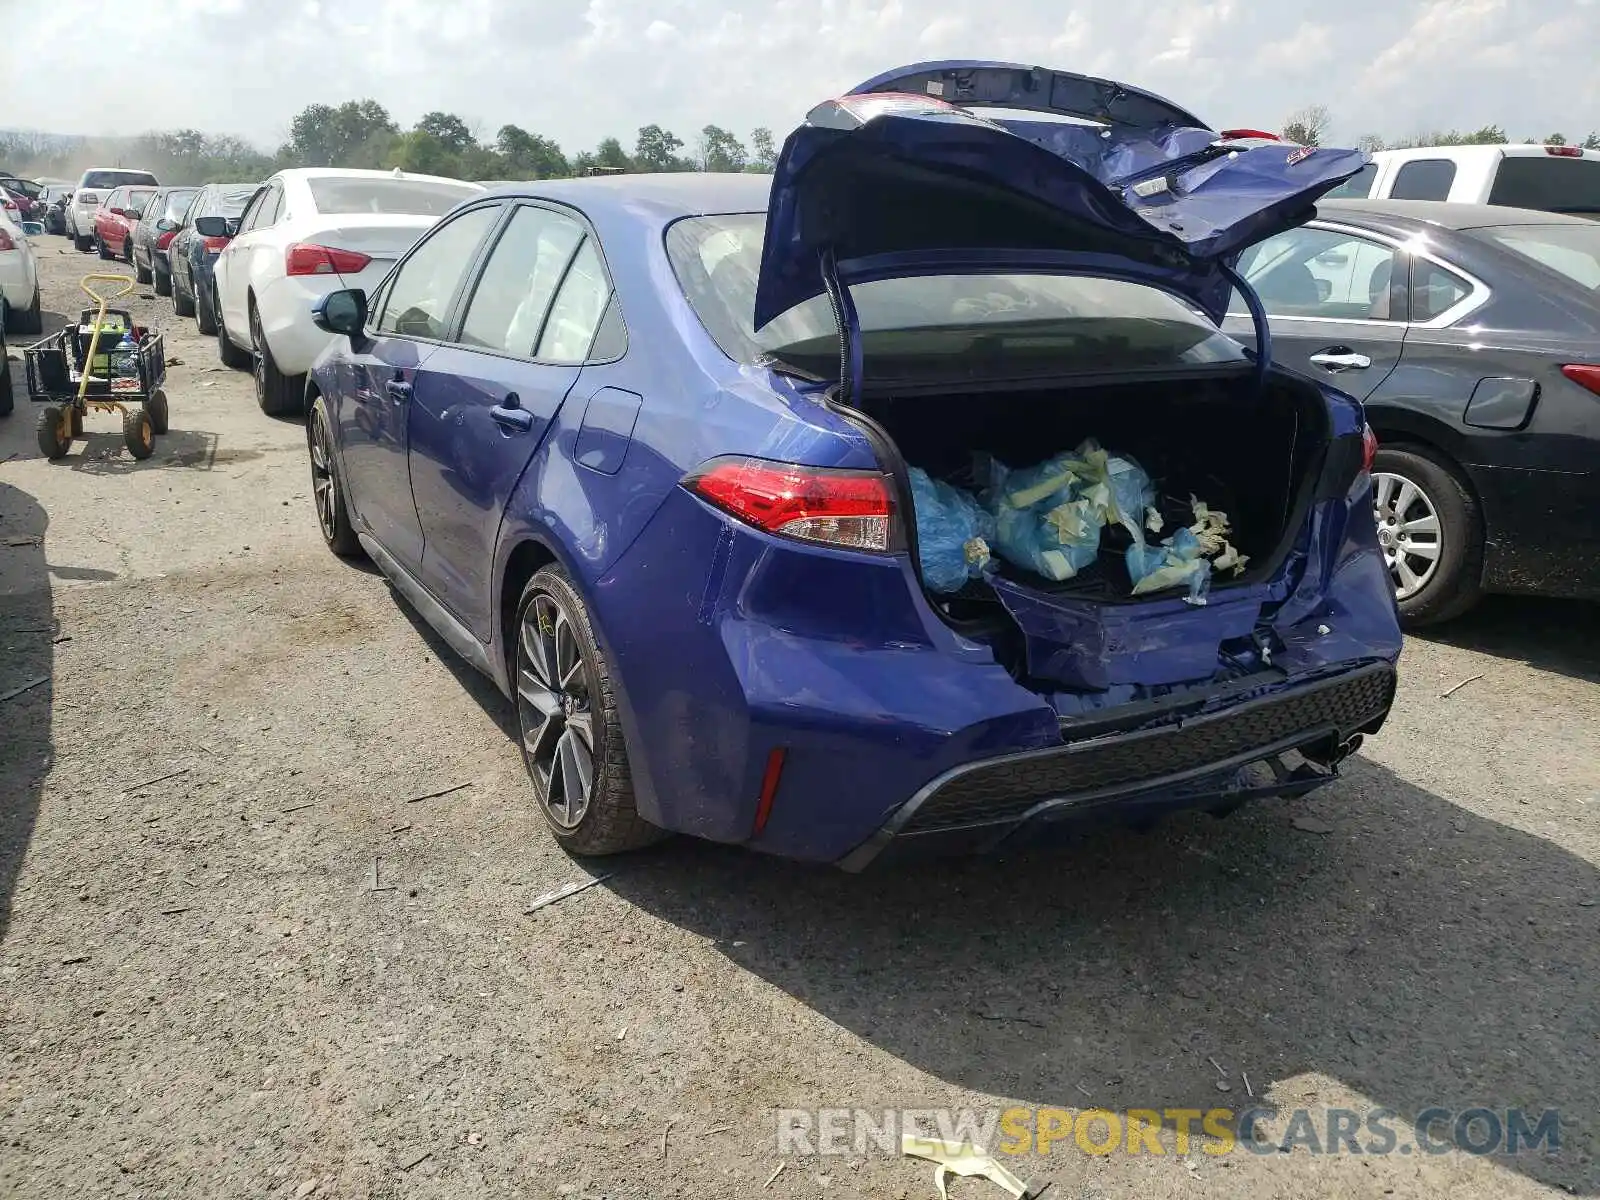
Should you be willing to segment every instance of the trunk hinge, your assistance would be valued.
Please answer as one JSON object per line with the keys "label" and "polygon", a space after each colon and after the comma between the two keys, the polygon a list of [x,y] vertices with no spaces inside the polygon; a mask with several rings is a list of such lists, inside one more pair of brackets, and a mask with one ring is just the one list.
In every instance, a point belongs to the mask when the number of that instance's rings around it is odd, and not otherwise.
{"label": "trunk hinge", "polygon": [[864,361],[859,318],[849,287],[839,279],[834,249],[827,245],[820,253],[820,271],[833,310],[840,335],[840,365],[839,402],[854,407],[859,397],[864,371]]}
{"label": "trunk hinge", "polygon": [[1221,271],[1243,299],[1252,318],[1256,336],[1256,379],[1258,388],[1264,387],[1272,356],[1272,342],[1269,322],[1261,301],[1251,285],[1229,263],[1221,263]]}

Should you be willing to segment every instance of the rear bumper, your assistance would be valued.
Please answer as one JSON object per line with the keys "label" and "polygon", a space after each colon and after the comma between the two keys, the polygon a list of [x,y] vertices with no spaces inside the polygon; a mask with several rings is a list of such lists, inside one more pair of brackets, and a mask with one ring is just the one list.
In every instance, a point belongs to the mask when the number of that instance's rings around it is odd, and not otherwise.
{"label": "rear bumper", "polygon": [[[924,854],[987,852],[1024,836],[1112,821],[1123,825],[1181,809],[1231,807],[1257,796],[1302,794],[1331,781],[1357,735],[1376,732],[1384,723],[1394,698],[1396,671],[1381,661],[1281,690],[1171,725],[963,764],[938,776],[911,798],[870,838],[838,862],[846,870],[859,871],[882,858]],[[1308,760],[1300,769],[1290,772],[1282,760],[1296,751]]]}

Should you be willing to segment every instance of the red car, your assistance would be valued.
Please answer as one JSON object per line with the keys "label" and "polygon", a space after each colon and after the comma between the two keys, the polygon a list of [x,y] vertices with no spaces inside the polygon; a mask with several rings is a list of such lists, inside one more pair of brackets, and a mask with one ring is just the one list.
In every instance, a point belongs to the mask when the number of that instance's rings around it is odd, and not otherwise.
{"label": "red car", "polygon": [[153,187],[119,187],[112,192],[96,212],[93,238],[100,257],[104,259],[121,258],[129,263],[133,261],[133,233],[138,217],[157,189]]}

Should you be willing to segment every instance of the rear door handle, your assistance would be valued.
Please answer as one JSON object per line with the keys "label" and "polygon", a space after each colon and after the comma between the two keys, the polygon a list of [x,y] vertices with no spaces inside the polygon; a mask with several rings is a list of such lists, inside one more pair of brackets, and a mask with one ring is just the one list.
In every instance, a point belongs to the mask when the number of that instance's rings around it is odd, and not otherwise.
{"label": "rear door handle", "polygon": [[1312,355],[1309,360],[1311,364],[1326,370],[1337,373],[1346,370],[1363,370],[1371,367],[1372,361],[1369,356],[1351,351],[1344,347],[1334,347]]}
{"label": "rear door handle", "polygon": [[413,391],[413,385],[409,382],[398,379],[386,381],[385,390],[392,400],[398,403],[404,403],[411,398]]}
{"label": "rear door handle", "polygon": [[494,421],[507,431],[513,433],[531,431],[533,424],[533,417],[532,413],[520,407],[520,403],[515,396],[508,396],[506,404],[493,406],[490,410],[490,414]]}

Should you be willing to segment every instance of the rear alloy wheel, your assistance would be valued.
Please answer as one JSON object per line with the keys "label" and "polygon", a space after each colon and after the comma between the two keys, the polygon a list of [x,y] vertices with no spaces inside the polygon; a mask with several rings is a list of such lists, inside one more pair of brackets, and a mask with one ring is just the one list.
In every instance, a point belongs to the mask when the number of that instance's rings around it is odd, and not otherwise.
{"label": "rear alloy wheel", "polygon": [[666,836],[637,815],[627,754],[605,660],[596,643],[586,609],[562,570],[550,565],[538,571],[528,583],[518,607],[514,659],[517,716],[525,764],[542,814],[560,845],[581,855],[606,855],[639,848]]}
{"label": "rear alloy wheel", "polygon": [[255,350],[253,361],[255,388],[259,406],[265,414],[273,416],[287,415],[303,411],[305,380],[303,376],[287,376],[280,371],[271,355],[258,310],[252,302],[249,312],[250,327]]}
{"label": "rear alloy wheel", "polygon": [[320,399],[313,405],[308,422],[308,443],[314,498],[319,524],[326,544],[338,556],[348,558],[361,557],[364,553],[350,519],[347,505],[339,479],[329,419],[324,402]]}
{"label": "rear alloy wheel", "polygon": [[1380,447],[1372,472],[1374,509],[1380,547],[1391,575],[1402,620],[1409,627],[1419,627],[1452,619],[1473,607],[1481,596],[1482,528],[1474,495],[1451,468],[1421,447]]}

